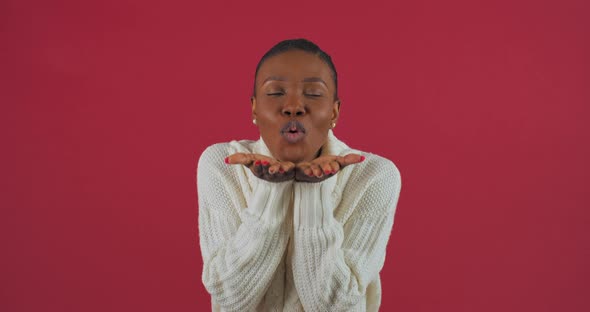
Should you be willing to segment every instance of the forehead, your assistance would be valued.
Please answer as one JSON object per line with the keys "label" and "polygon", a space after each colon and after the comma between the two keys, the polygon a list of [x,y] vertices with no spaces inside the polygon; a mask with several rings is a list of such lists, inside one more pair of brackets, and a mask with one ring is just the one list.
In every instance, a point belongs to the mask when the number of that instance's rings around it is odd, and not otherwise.
{"label": "forehead", "polygon": [[331,77],[331,71],[328,65],[319,58],[319,56],[313,54],[305,51],[296,50],[292,50],[275,55],[265,60],[259,69],[257,77],[257,83],[271,76],[278,76],[290,80],[300,81],[306,78],[315,77],[321,78],[330,85],[333,83]]}

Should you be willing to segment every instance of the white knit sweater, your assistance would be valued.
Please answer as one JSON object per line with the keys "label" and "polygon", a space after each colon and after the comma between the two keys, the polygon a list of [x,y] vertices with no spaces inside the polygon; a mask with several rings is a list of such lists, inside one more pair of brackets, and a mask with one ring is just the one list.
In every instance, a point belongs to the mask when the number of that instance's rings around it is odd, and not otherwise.
{"label": "white knit sweater", "polygon": [[327,145],[322,150],[322,155],[344,155],[358,152],[366,157],[365,162],[345,167],[335,176],[318,183],[287,182],[273,183],[257,178],[245,166],[224,164],[224,157],[238,152],[271,155],[263,140],[253,141],[245,140],[216,144],[207,148],[200,157],[197,173],[200,245],[203,261],[202,281],[212,298],[212,311],[377,311],[381,301],[381,287],[379,274],[384,264],[387,243],[394,223],[394,216],[401,188],[400,172],[392,162],[379,156],[351,149],[330,132]]}

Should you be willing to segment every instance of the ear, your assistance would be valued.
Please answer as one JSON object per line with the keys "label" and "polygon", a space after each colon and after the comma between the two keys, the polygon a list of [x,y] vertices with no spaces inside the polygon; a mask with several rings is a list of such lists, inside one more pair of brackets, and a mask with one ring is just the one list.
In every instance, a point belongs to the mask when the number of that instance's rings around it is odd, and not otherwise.
{"label": "ear", "polygon": [[337,101],[334,101],[333,105],[332,118],[332,122],[337,122],[339,116],[340,106],[341,103],[340,100],[335,100]]}
{"label": "ear", "polygon": [[256,119],[256,111],[255,113],[256,105],[256,99],[253,95],[250,99],[251,103],[252,117],[252,119]]}

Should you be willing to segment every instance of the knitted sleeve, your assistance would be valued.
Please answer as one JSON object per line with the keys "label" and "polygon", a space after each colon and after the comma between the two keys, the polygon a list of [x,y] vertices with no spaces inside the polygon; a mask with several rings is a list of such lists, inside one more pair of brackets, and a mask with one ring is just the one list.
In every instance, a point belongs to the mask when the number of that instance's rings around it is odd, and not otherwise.
{"label": "knitted sleeve", "polygon": [[227,149],[219,145],[214,145],[203,152],[199,160],[197,174],[197,181],[199,212],[198,218],[200,246],[203,259],[202,282],[212,297],[213,302],[226,311],[245,311],[253,309],[261,300],[267,289],[284,252],[289,235],[285,220],[292,191],[292,182],[272,183],[260,180],[254,188],[251,196],[247,200],[247,207],[235,207],[240,201],[235,199],[237,194],[241,194],[241,189],[230,165],[223,163],[228,153]]}
{"label": "knitted sleeve", "polygon": [[340,205],[349,205],[353,212],[343,225],[334,218],[334,201],[330,190],[325,185],[326,181],[319,183],[296,183],[294,190],[294,245],[294,262],[293,269],[295,285],[300,297],[301,302],[306,311],[365,311],[364,305],[366,290],[369,283],[377,278],[384,264],[386,247],[394,221],[394,216],[401,187],[401,176],[396,166],[388,160],[373,155],[368,157],[365,163],[356,165],[355,172],[347,182]]}

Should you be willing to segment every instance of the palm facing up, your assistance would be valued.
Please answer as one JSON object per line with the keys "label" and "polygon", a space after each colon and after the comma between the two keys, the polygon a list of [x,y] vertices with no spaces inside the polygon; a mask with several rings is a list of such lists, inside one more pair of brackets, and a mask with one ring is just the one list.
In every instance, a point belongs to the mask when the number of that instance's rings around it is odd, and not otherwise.
{"label": "palm facing up", "polygon": [[345,156],[337,156],[327,155],[319,157],[309,162],[296,163],[285,161],[279,161],[270,157],[258,154],[237,153],[225,158],[226,164],[240,164],[249,168],[255,176],[270,182],[282,182],[294,179],[296,181],[314,183],[320,182],[334,175],[343,168],[349,165],[358,163],[363,161],[366,157],[356,154],[349,154]]}

